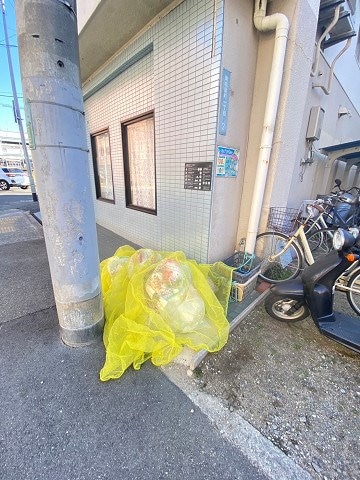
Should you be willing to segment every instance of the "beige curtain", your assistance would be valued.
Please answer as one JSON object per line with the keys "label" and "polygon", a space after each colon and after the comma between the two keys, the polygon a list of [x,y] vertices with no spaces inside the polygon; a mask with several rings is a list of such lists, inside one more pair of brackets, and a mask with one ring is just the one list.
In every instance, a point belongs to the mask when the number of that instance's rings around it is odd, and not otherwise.
{"label": "beige curtain", "polygon": [[106,133],[101,134],[96,137],[97,160],[98,166],[98,172],[100,185],[101,197],[110,200],[114,200],[113,180],[112,175],[112,169],[110,151],[109,135],[107,131]]}
{"label": "beige curtain", "polygon": [[156,210],[155,185],[155,169],[154,146],[154,122],[153,118],[148,118],[127,126],[129,162],[131,193],[131,204],[152,210]]}

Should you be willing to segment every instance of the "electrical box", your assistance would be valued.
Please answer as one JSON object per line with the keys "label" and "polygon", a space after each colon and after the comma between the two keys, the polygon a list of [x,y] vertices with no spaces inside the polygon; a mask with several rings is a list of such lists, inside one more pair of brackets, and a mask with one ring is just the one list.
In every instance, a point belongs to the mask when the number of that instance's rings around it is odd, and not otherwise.
{"label": "electrical box", "polygon": [[307,131],[306,138],[308,140],[319,140],[320,137],[325,110],[319,106],[315,106],[311,108],[310,113]]}

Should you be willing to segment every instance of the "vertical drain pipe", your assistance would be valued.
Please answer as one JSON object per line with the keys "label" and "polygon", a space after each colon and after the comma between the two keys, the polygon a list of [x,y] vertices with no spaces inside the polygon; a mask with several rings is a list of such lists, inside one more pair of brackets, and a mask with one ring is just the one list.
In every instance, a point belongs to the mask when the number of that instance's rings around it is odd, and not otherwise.
{"label": "vertical drain pipe", "polygon": [[265,32],[275,30],[275,42],[265,110],[263,127],[258,161],[255,181],[245,248],[246,253],[252,254],[254,251],[264,195],[271,151],[280,93],[289,27],[289,22],[286,16],[280,13],[266,16],[266,12],[267,0],[255,0],[254,24],[258,31]]}

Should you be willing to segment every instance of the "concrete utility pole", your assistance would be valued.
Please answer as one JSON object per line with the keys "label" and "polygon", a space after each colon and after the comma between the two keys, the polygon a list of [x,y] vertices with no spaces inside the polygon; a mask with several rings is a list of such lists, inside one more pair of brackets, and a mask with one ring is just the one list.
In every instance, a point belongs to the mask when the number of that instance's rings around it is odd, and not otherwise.
{"label": "concrete utility pole", "polygon": [[91,343],[101,335],[104,321],[99,274],[99,262],[96,229],[89,172],[87,142],[82,93],[80,81],[77,25],[75,0],[16,0],[16,12],[19,53],[24,99],[30,146],[33,150],[33,158],[45,238],[62,339],[68,345],[79,346]]}
{"label": "concrete utility pole", "polygon": [[13,70],[7,28],[5,6],[5,1],[1,0],[3,19],[3,25],[7,55],[9,70],[10,78],[12,87],[14,107],[14,113],[15,121],[18,123],[23,152],[26,165],[29,177],[30,186],[32,194],[33,201],[37,201],[37,196],[29,158],[26,143],[20,110]]}

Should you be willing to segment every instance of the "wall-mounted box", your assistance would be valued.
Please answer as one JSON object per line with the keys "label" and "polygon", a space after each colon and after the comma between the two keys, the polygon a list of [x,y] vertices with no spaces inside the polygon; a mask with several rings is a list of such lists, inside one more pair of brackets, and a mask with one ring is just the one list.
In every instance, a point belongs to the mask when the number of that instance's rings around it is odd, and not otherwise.
{"label": "wall-mounted box", "polygon": [[318,106],[311,107],[306,137],[307,140],[319,140],[321,132],[325,111],[322,107]]}

